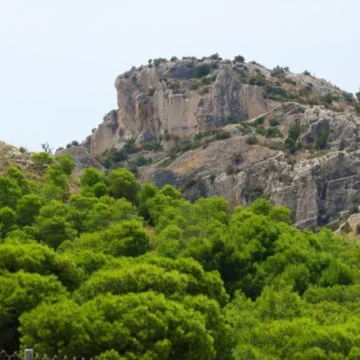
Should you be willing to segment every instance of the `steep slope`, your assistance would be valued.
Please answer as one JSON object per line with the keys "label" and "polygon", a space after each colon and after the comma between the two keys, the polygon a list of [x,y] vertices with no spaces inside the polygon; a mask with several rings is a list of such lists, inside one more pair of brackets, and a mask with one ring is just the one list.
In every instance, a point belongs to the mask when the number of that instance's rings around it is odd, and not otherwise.
{"label": "steep slope", "polygon": [[293,74],[286,68],[279,67],[270,70],[254,62],[245,64],[239,56],[233,62],[214,55],[204,59],[188,58],[167,60],[157,59],[117,77],[115,84],[117,95],[118,109],[110,112],[81,146],[68,149],[81,164],[80,154],[88,159],[94,156],[108,167],[125,166],[137,172],[142,181],[151,181],[158,185],[171,184],[181,189],[187,198],[194,199],[200,196],[219,195],[225,197],[233,207],[238,204],[247,205],[260,196],[268,197],[276,204],[288,206],[292,211],[292,218],[297,227],[307,227],[327,224],[350,213],[360,202],[358,165],[360,153],[358,149],[360,119],[356,116],[354,96],[307,72],[303,74]]}
{"label": "steep slope", "polygon": [[222,60],[215,55],[209,58],[198,59],[194,58],[185,58],[181,60],[167,61],[163,59],[157,59],[151,64],[137,68],[117,77],[115,84],[117,95],[118,110],[113,110],[105,116],[103,122],[86,141],[86,145],[92,154],[99,155],[111,147],[120,148],[127,139],[134,138],[137,142],[152,141],[160,141],[170,134],[182,137],[190,137],[199,132],[223,126],[229,123],[251,119],[272,109],[286,99],[314,105],[323,103],[333,109],[346,109],[350,107],[355,98],[323,80],[317,79],[310,75],[292,74],[284,68],[277,68],[271,71],[256,63],[244,63],[237,61]]}
{"label": "steep slope", "polygon": [[30,159],[31,154],[23,148],[19,149],[13,146],[7,144],[1,141],[0,142],[0,175],[4,174],[9,166],[15,166],[22,170],[27,171],[30,175],[35,171],[34,167]]}
{"label": "steep slope", "polygon": [[[213,142],[206,147],[186,152],[178,157],[168,166],[155,165],[147,168],[142,172],[142,179],[152,181],[159,185],[170,183],[183,189],[185,195],[192,198],[214,194],[226,197],[230,204],[247,204],[262,196],[268,197],[276,204],[285,205],[291,209],[294,222],[299,228],[326,224],[334,220],[341,214],[345,215],[360,203],[359,190],[360,174],[358,170],[360,158],[358,131],[360,124],[360,119],[350,114],[339,114],[318,106],[310,109],[294,103],[286,103],[267,118],[261,126],[230,126],[226,128],[233,134],[231,138]],[[303,144],[301,148],[291,155],[288,135],[296,128],[300,129],[296,140],[297,144]],[[269,126],[273,119],[280,119],[278,126]],[[276,137],[267,137],[275,128],[277,133]],[[257,137],[243,133],[248,131],[255,132]],[[254,145],[248,141],[253,137],[257,139]]]}

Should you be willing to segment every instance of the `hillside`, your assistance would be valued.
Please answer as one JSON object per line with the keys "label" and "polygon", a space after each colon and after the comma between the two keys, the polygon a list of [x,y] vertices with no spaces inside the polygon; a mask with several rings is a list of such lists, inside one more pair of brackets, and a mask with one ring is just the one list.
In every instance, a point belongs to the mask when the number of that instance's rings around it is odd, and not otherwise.
{"label": "hillside", "polygon": [[20,149],[0,141],[0,175],[3,175],[6,170],[8,166],[16,166],[22,170],[30,172],[32,165],[30,158],[31,154],[24,148]]}
{"label": "hillside", "polygon": [[246,208],[238,206],[231,212],[228,203],[221,197],[207,197],[191,202],[183,197],[179,191],[169,185],[159,188],[149,183],[139,184],[133,173],[123,168],[102,172],[89,167],[82,172],[76,193],[72,195],[71,184],[76,164],[70,156],[63,154],[55,156],[44,152],[31,155],[31,164],[40,171],[36,179],[27,171],[9,166],[0,177],[0,347],[10,354],[32,348],[39,358],[77,358],[107,360],[178,360],[258,360],[357,359],[360,352],[359,344],[360,326],[358,314],[360,289],[359,240],[336,235],[326,228],[316,233],[292,227],[288,209],[274,206],[266,199],[258,199]]}
{"label": "hillside", "polygon": [[270,70],[255,62],[245,63],[240,55],[232,62],[214,55],[208,58],[157,59],[117,77],[115,84],[119,109],[110,112],[81,146],[71,146],[61,152],[71,152],[82,167],[79,153],[95,157],[107,168],[125,166],[138,174],[141,181],[151,181],[159,186],[170,184],[180,189],[187,198],[193,200],[201,196],[219,195],[227,199],[231,207],[237,204],[247,205],[259,197],[269,198],[275,205],[283,205],[291,209],[291,217],[296,226],[304,228],[332,223],[350,214],[360,203],[358,191],[359,175],[357,170],[359,159],[358,147],[360,119],[356,114],[359,106],[353,95],[343,91],[322,79],[318,79],[306,71],[302,74],[293,74],[286,68],[278,67]]}
{"label": "hillside", "polygon": [[243,63],[241,58],[233,62],[214,56],[202,59],[191,58],[169,61],[162,59],[156,59],[148,65],[133,69],[116,78],[115,85],[117,95],[118,111],[112,111],[104,117],[104,121],[87,140],[86,144],[92,154],[97,155],[112,147],[118,148],[127,139],[133,138],[138,142],[159,142],[168,135],[185,138],[210,129],[222,127],[228,123],[236,123],[253,118],[273,109],[282,101],[293,101],[313,105],[325,104],[329,109],[343,111],[352,110],[356,100],[352,95],[342,91],[323,80],[307,75],[290,73],[286,68],[279,67],[271,71],[256,63]]}

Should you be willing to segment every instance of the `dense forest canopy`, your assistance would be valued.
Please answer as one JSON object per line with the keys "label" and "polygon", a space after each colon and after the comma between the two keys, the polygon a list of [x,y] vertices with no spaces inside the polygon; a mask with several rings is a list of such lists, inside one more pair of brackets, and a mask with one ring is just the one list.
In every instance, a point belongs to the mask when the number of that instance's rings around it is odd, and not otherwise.
{"label": "dense forest canopy", "polygon": [[226,200],[216,197],[202,198],[193,203],[183,198],[179,191],[168,185],[160,189],[149,183],[139,185],[132,173],[120,167],[106,174],[91,168],[86,168],[79,180],[72,174],[75,164],[69,155],[51,157],[48,153],[39,153],[32,156],[40,176],[30,176],[11,166],[0,180],[0,348],[9,351],[30,348],[42,354],[116,360],[151,359],[252,359],[256,360],[297,359],[360,359],[360,244],[335,235],[327,228],[315,233],[292,228],[287,208],[273,206],[268,200],[260,199],[245,209],[239,206],[230,212]]}

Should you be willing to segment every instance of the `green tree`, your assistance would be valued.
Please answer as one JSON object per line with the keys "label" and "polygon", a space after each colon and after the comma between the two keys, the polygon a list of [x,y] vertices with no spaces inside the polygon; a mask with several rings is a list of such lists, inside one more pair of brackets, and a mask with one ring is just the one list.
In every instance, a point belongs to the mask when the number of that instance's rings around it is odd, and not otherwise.
{"label": "green tree", "polygon": [[154,185],[150,183],[144,183],[141,187],[139,191],[138,190],[137,198],[139,213],[144,219],[149,220],[150,220],[149,206],[149,202],[156,194],[158,190],[158,188]]}
{"label": "green tree", "polygon": [[109,172],[109,181],[110,183],[109,188],[111,193],[115,198],[119,198],[123,197],[131,202],[135,202],[138,189],[138,184],[135,177],[133,173],[126,169],[117,169]]}
{"label": "green tree", "polygon": [[183,241],[183,232],[178,226],[174,225],[169,225],[161,231],[157,237],[156,241],[158,253],[164,256],[175,258],[178,256],[181,250],[182,246],[181,242]]}
{"label": "green tree", "polygon": [[53,163],[53,158],[50,153],[46,152],[40,152],[38,153],[34,153],[31,158],[31,159],[37,167],[41,170],[49,166]]}
{"label": "green tree", "polygon": [[12,166],[7,169],[7,177],[15,181],[18,186],[21,190],[22,194],[26,194],[30,191],[30,186],[29,182],[26,178],[25,174],[22,172],[17,168],[13,166]]}
{"label": "green tree", "polygon": [[45,219],[39,223],[38,227],[39,235],[39,239],[44,243],[55,249],[65,240],[71,240],[75,238],[76,234],[76,230],[72,228],[70,223],[65,220],[65,219],[58,216],[53,216],[55,217]]}
{"label": "green tree", "polygon": [[[146,359],[199,359],[210,360],[214,358],[216,351],[214,344],[214,334],[206,328],[206,320],[202,314],[177,302],[166,299],[163,295],[150,292],[137,294],[129,294],[121,296],[106,295],[98,297],[82,306],[77,305],[71,301],[61,302],[51,306],[44,304],[30,312],[22,315],[20,319],[21,325],[20,330],[22,334],[21,342],[22,348],[32,345],[36,352],[71,356],[76,356],[81,348],[81,356],[88,357],[97,356],[111,349],[115,350],[125,359],[141,358]],[[39,327],[52,330],[39,332]]]}
{"label": "green tree", "polygon": [[21,190],[15,181],[12,179],[4,176],[0,176],[0,209],[1,207],[5,207],[7,206],[14,209],[16,206],[17,201],[18,201],[21,196]]}
{"label": "green tree", "polygon": [[34,220],[39,213],[40,209],[42,205],[42,199],[38,195],[32,194],[22,196],[17,203],[16,209],[17,217],[17,221],[19,225],[24,226],[29,226],[33,224]]}
{"label": "green tree", "polygon": [[63,154],[61,155],[56,155],[54,158],[54,162],[52,166],[55,169],[68,176],[70,176],[72,172],[75,168],[76,164],[74,160],[70,154]]}
{"label": "green tree", "polygon": [[97,184],[98,183],[102,183],[106,184],[107,180],[105,174],[101,172],[94,168],[88,167],[90,168],[86,168],[82,174],[80,179],[82,187],[87,186],[91,187]]}
{"label": "green tree", "polygon": [[16,272],[22,270],[31,273],[37,273],[43,275],[55,275],[67,289],[72,290],[79,285],[80,274],[74,263],[73,259],[65,254],[61,255],[57,254],[54,250],[46,246],[37,243],[33,241],[22,243],[16,239],[10,239],[5,241],[0,247],[0,272]]}
{"label": "green tree", "polygon": [[46,276],[42,276],[38,274],[31,274],[20,271],[15,273],[0,275],[0,305],[1,303],[0,314],[1,319],[0,326],[0,348],[11,351],[19,347],[19,335],[17,330],[19,325],[19,317],[24,313],[31,310],[44,301],[47,303],[53,303],[58,300],[67,296],[66,290],[57,279],[54,275]]}
{"label": "green tree", "polygon": [[142,224],[135,220],[129,220],[116,224],[112,225],[111,228],[104,233],[104,241],[109,244],[108,247],[108,251],[114,256],[138,256],[147,252],[150,248],[150,239],[148,234],[143,228]]}
{"label": "green tree", "polygon": [[4,238],[9,230],[15,225],[16,219],[16,213],[11,208],[7,207],[2,207],[4,208],[0,208],[0,236]]}

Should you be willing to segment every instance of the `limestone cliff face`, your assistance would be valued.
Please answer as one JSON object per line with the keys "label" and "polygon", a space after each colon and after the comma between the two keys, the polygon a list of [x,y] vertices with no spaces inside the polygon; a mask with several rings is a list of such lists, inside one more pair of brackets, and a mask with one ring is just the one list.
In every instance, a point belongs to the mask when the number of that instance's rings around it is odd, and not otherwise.
{"label": "limestone cliff face", "polygon": [[[238,204],[246,205],[263,195],[276,204],[290,207],[295,225],[302,227],[326,224],[347,213],[355,206],[360,204],[360,158],[359,135],[360,119],[354,115],[355,98],[324,80],[316,78],[308,74],[293,74],[285,68],[268,69],[254,62],[248,63],[226,61],[216,57],[200,59],[192,58],[170,61],[159,59],[148,65],[135,68],[117,77],[115,83],[118,108],[106,114],[101,124],[86,140],[80,148],[67,150],[73,153],[81,170],[85,159],[87,164],[92,162],[91,157],[97,157],[110,148],[121,149],[127,140],[134,139],[139,146],[143,143],[157,143],[163,151],[132,154],[121,166],[127,166],[132,160],[135,164],[138,156],[151,157],[152,164],[138,169],[141,181],[152,181],[158,185],[171,184],[181,189],[190,200],[201,196],[218,195],[227,198],[232,207]],[[187,139],[193,141],[195,137],[202,139],[201,146],[186,152],[169,149]],[[222,128],[231,134],[231,138],[220,140],[213,136],[204,142],[202,136],[207,130]],[[250,136],[257,138],[257,144],[251,145]],[[289,142],[288,137],[294,136],[294,126],[297,137]]]}
{"label": "limestone cliff face", "polygon": [[109,148],[121,148],[127,139],[134,138],[139,143],[149,141],[160,141],[169,134],[179,137],[190,137],[197,133],[210,129],[224,126],[229,121],[238,122],[256,117],[272,109],[285,99],[293,98],[314,103],[327,94],[339,100],[334,106],[346,108],[346,102],[342,101],[344,93],[326,81],[308,75],[294,74],[283,70],[275,73],[256,63],[241,63],[208,58],[201,59],[186,58],[182,60],[170,61],[158,60],[147,66],[142,66],[117,77],[115,82],[118,108],[105,115],[103,121],[85,143],[91,154],[99,155]]}
{"label": "limestone cliff face", "polygon": [[232,116],[242,120],[262,114],[273,106],[264,99],[261,90],[258,86],[245,85],[240,82],[232,66],[227,64],[218,64],[219,68],[214,71],[212,84],[199,90],[196,79],[191,78],[195,65],[186,62],[181,64],[169,63],[150,68],[146,67],[140,70],[132,72],[131,75],[117,77],[115,84],[117,93],[118,110],[111,112],[104,117],[104,121],[87,141],[88,146],[92,154],[97,155],[112,147],[120,148],[126,139],[135,138],[137,142],[152,141],[158,141],[168,134],[184,137],[189,137],[199,132],[218,127],[224,126],[227,116]]}
{"label": "limestone cliff face", "polygon": [[[237,204],[247,205],[259,197],[264,196],[270,199],[273,203],[291,208],[294,225],[305,228],[316,225],[324,225],[343,215],[347,215],[355,206],[360,204],[360,150],[358,133],[360,126],[360,118],[348,113],[336,113],[321,106],[310,108],[294,103],[286,103],[268,115],[263,127],[268,128],[267,122],[275,117],[283,119],[277,127],[282,136],[277,139],[270,139],[258,134],[258,145],[249,145],[247,140],[250,134],[242,135],[242,128],[231,126],[225,128],[234,135],[229,139],[212,142],[204,149],[200,148],[184,153],[166,167],[159,165],[145,168],[142,173],[142,180],[152,181],[160,186],[169,183],[183,190],[184,195],[191,199],[201,196],[217,195],[225,197],[233,207]],[[288,136],[290,127],[298,124],[300,131],[298,142],[302,142],[304,148],[291,156],[286,149],[276,150],[276,145],[283,144],[284,139]],[[325,130],[328,135],[324,149],[316,149],[316,140]]]}

